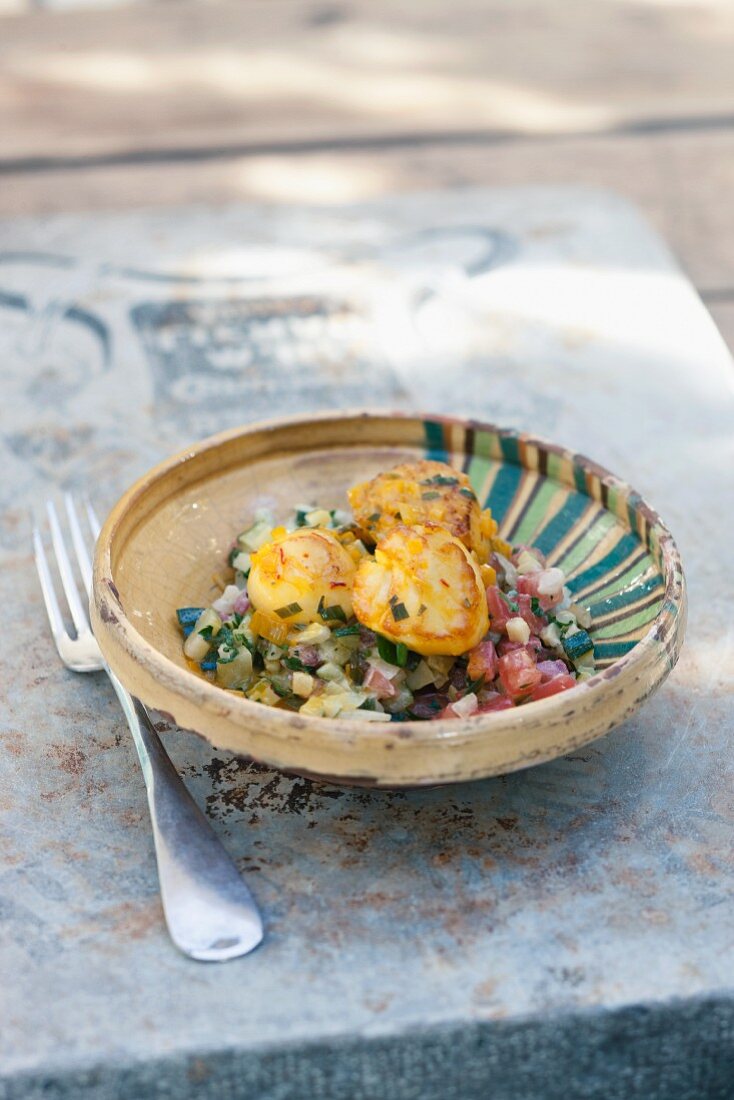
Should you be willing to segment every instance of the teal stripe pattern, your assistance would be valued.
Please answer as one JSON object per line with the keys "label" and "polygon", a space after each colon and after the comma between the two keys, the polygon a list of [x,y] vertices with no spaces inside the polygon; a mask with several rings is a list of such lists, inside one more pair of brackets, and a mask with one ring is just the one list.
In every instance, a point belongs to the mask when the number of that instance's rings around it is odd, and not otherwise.
{"label": "teal stripe pattern", "polygon": [[444,442],[444,433],[442,424],[434,421],[425,421],[424,425],[426,444],[426,457],[432,460],[446,462],[448,457]]}
{"label": "teal stripe pattern", "polygon": [[663,526],[636,492],[581,456],[514,432],[472,423],[464,426],[462,441],[461,422],[437,419],[423,421],[425,454],[428,458],[450,462],[467,470],[478,493],[487,490],[485,503],[498,523],[500,536],[507,539],[513,531],[522,531],[523,540],[537,547],[548,558],[566,569],[573,600],[590,610],[597,665],[601,670],[628,654],[659,621],[660,615],[676,616],[677,605],[668,606],[661,568],[659,537]]}

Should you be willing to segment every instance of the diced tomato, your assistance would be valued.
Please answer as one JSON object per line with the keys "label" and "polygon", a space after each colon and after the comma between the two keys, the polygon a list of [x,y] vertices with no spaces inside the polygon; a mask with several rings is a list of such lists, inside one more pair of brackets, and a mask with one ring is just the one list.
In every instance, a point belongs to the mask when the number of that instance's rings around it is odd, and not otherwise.
{"label": "diced tomato", "polygon": [[506,622],[518,613],[511,610],[501,595],[499,587],[495,585],[487,586],[486,592],[490,621],[490,626],[493,631],[500,632],[506,632]]}
{"label": "diced tomato", "polygon": [[472,693],[448,704],[439,714],[438,717],[443,718],[465,718],[477,713],[478,708],[477,697]]}
{"label": "diced tomato", "polygon": [[570,674],[566,673],[565,675],[559,675],[536,686],[530,695],[530,700],[535,701],[546,698],[569,689],[575,686],[577,682]]}
{"label": "diced tomato", "polygon": [[364,678],[363,685],[366,689],[375,693],[378,698],[383,698],[388,699],[397,696],[397,690],[394,684],[379,670],[370,664]]}
{"label": "diced tomato", "polygon": [[526,696],[541,682],[542,676],[536,665],[535,659],[525,647],[504,654],[499,660],[499,676],[505,692],[514,700],[520,699]]}
{"label": "diced tomato", "polygon": [[563,599],[563,575],[559,569],[554,568],[519,576],[517,583],[518,593],[538,598],[542,610],[548,610],[557,605]]}
{"label": "diced tomato", "polygon": [[562,660],[546,660],[538,662],[537,666],[542,675],[543,683],[560,676],[568,674],[568,668]]}
{"label": "diced tomato", "polygon": [[470,652],[467,671],[470,680],[474,681],[483,677],[486,684],[496,676],[498,659],[494,643],[490,639],[483,641]]}
{"label": "diced tomato", "polygon": [[532,635],[527,643],[509,641],[509,639],[502,639],[498,644],[498,652],[500,657],[523,648],[532,655],[539,653],[542,648],[542,644],[539,638]]}
{"label": "diced tomato", "polygon": [[[519,610],[519,614],[528,625],[532,633],[537,634],[547,626],[547,621],[534,613],[531,606],[532,598],[529,594],[519,592],[517,598],[517,602]],[[518,584],[520,579],[518,577]]]}
{"label": "diced tomato", "polygon": [[492,693],[481,702],[479,707],[477,713],[489,713],[495,711],[499,711],[514,707],[513,701],[505,695],[497,693]]}

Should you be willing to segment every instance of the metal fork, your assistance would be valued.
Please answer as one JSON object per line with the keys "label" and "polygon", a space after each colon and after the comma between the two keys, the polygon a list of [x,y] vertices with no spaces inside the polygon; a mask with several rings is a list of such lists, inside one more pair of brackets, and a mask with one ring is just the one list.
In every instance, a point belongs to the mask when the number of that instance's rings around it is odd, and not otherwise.
{"label": "metal fork", "polygon": [[[142,768],[150,809],[164,916],[173,942],[183,953],[196,960],[221,961],[251,952],[263,937],[262,921],[253,898],[232,861],[176,771],[142,703],[127,692],[106,663],[91,630],[89,618],[81,599],[56,507],[51,500],[46,506],[55,558],[76,636],[66,630],[39,527],[34,525],[33,537],[35,560],[54,641],[65,667],[77,672],[106,671],[125,712]],[[91,591],[92,566],[77,508],[71,495],[66,493],[65,504],[74,551],[85,592]],[[101,527],[90,504],[85,501],[86,518],[95,541]]]}

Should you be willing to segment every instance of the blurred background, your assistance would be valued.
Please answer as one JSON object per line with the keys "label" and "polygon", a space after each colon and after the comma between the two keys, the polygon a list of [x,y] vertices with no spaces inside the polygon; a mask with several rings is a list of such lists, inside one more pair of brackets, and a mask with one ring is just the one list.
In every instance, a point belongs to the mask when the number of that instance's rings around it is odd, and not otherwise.
{"label": "blurred background", "polygon": [[580,183],[610,188],[636,202],[668,241],[734,348],[734,11],[732,0],[404,0],[347,0],[221,0],[0,0],[0,217],[183,203],[247,200],[340,204],[400,191],[525,183]]}

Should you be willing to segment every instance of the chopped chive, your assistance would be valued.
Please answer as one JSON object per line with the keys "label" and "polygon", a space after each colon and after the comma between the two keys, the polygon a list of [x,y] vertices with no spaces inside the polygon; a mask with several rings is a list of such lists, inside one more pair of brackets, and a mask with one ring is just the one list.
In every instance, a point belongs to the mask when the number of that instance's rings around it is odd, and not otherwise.
{"label": "chopped chive", "polygon": [[464,692],[464,694],[476,693],[484,685],[485,675],[483,674],[476,679],[468,682],[467,686]]}
{"label": "chopped chive", "polygon": [[296,509],[296,524],[299,528],[307,525],[307,518],[306,520],[307,512],[305,509]]}
{"label": "chopped chive", "polygon": [[459,484],[459,478],[438,474],[422,481],[420,484],[427,485],[449,486]]}
{"label": "chopped chive", "polygon": [[511,601],[507,595],[500,589],[499,592],[500,596],[509,608],[511,610],[516,613],[520,610],[518,604]]}
{"label": "chopped chive", "polygon": [[390,664],[397,665],[396,645],[384,636],[377,634],[377,647],[380,658]]}
{"label": "chopped chive", "polygon": [[284,619],[301,612],[302,608],[300,604],[295,602],[275,610],[275,614]]}
{"label": "chopped chive", "polygon": [[406,667],[408,659],[408,655],[409,651],[407,646],[402,642],[396,644],[396,664],[400,667]]}
{"label": "chopped chive", "polygon": [[475,493],[470,489],[466,488],[462,488],[459,490],[459,494],[464,496],[472,500],[476,499]]}
{"label": "chopped chive", "polygon": [[343,637],[355,635],[360,635],[360,627],[358,623],[346,626],[343,626],[333,630],[334,637]]}
{"label": "chopped chive", "polygon": [[201,635],[200,636],[206,640],[210,639],[212,635],[213,629],[213,625],[207,625],[197,632]]}
{"label": "chopped chive", "polygon": [[533,613],[537,616],[544,616],[545,613],[539,601],[538,597],[533,596],[531,599],[531,609]]}
{"label": "chopped chive", "polygon": [[283,657],[282,662],[286,667],[293,671],[305,671],[307,667],[303,663],[297,656],[292,656],[290,657]]}
{"label": "chopped chive", "polygon": [[346,613],[340,605],[335,605],[328,607],[324,607],[324,600],[323,597],[319,600],[318,613],[321,618],[324,622],[334,621],[334,620],[346,623],[347,619]]}
{"label": "chopped chive", "polygon": [[398,600],[398,596],[392,596],[389,602],[393,618],[397,622],[409,618],[409,613],[404,603]]}

